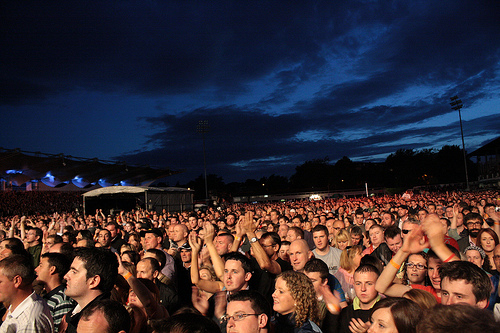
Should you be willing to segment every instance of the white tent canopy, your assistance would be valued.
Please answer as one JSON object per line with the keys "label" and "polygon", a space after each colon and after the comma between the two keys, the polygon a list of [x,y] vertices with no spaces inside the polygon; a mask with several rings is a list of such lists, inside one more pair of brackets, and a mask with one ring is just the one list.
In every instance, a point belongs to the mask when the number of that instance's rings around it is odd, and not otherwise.
{"label": "white tent canopy", "polygon": [[164,210],[168,212],[177,212],[193,209],[193,190],[176,187],[168,187],[164,188],[137,186],[111,186],[93,190],[83,194],[84,200],[84,208],[86,213],[90,214],[97,209],[102,209],[106,211],[113,212],[117,210],[129,210],[134,209],[139,206],[148,210],[160,213]]}
{"label": "white tent canopy", "polygon": [[176,187],[157,188],[159,187],[134,186],[110,186],[106,187],[97,189],[87,192],[82,195],[85,197],[92,197],[99,196],[105,194],[129,193],[143,193],[149,190],[164,192],[188,192],[192,190]]}

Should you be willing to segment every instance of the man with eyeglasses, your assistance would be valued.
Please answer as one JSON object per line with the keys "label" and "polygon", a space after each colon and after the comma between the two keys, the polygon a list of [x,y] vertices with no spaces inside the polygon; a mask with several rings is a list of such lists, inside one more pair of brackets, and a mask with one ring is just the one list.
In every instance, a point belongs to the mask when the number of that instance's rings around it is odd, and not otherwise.
{"label": "man with eyeglasses", "polygon": [[464,216],[464,223],[466,227],[468,230],[469,237],[469,241],[470,245],[475,245],[476,243],[477,237],[483,225],[484,221],[482,217],[479,213],[468,213],[468,214]]}
{"label": "man with eyeglasses", "polygon": [[269,324],[271,316],[271,308],[269,303],[260,293],[249,290],[242,290],[229,296],[226,312],[221,321],[222,326],[226,326],[226,332],[231,333],[252,333],[256,332],[267,333],[269,330]]}

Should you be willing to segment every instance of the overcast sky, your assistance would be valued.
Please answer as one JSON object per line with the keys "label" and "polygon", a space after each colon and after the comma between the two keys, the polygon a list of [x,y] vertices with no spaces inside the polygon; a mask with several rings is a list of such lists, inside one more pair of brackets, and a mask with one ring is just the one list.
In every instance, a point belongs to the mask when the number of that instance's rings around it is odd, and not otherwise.
{"label": "overcast sky", "polygon": [[227,183],[276,174],[290,177],[296,166],[308,160],[328,156],[333,163],[345,155],[356,161],[383,161],[387,155],[401,148],[429,149],[451,144],[461,145],[458,113],[450,108],[450,97],[458,95],[463,102],[462,116],[466,145],[469,152],[500,135],[500,13],[497,1],[165,1],[65,1],[4,1],[0,6],[0,105],[2,123],[0,146],[82,157],[123,160],[129,163],[187,171],[170,182],[190,180],[203,173],[202,135],[196,132],[198,121],[207,120],[211,128],[206,134],[207,172],[220,175]]}

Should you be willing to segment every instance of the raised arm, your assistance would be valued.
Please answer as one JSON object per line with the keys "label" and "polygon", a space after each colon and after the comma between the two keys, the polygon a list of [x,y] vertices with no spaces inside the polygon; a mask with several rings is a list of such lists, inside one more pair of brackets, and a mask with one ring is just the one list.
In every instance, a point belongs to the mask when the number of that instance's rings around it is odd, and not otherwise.
{"label": "raised arm", "polygon": [[[261,269],[265,270],[271,273],[276,275],[281,273],[281,267],[275,260],[271,260],[268,256],[264,249],[258,241],[250,242],[253,254],[259,265]],[[250,211],[245,214],[245,216],[243,219],[243,228],[249,240],[257,238],[255,232],[257,225],[254,220],[254,213]]]}
{"label": "raised arm", "polygon": [[417,253],[422,251],[428,245],[425,240],[422,228],[418,227],[410,232],[405,238],[402,246],[386,266],[377,281],[375,287],[377,291],[391,297],[401,297],[407,291],[411,289],[409,286],[398,284],[394,284],[393,281],[398,271],[402,264],[408,257],[412,253]]}
{"label": "raised arm", "polygon": [[437,214],[428,214],[422,223],[422,228],[427,236],[429,241],[430,246],[432,249],[441,260],[445,262],[460,260],[446,245],[444,241],[444,237],[443,226]]}
{"label": "raised arm", "polygon": [[204,227],[204,241],[209,252],[215,272],[218,278],[222,280],[224,273],[224,263],[222,259],[218,254],[216,250],[215,246],[213,242],[215,234],[214,226],[208,222]]}
{"label": "raised arm", "polygon": [[242,218],[241,216],[239,220],[236,224],[235,229],[236,232],[233,243],[231,247],[230,252],[234,252],[238,251],[242,239],[245,234],[245,233],[242,226],[243,223]]}
{"label": "raised arm", "polygon": [[219,291],[222,289],[221,283],[218,281],[212,281],[204,280],[200,279],[199,272],[199,265],[198,258],[201,248],[202,240],[193,232],[191,232],[188,237],[189,244],[192,250],[192,258],[190,271],[192,283],[202,290],[212,293]]}
{"label": "raised arm", "polygon": [[453,207],[453,216],[451,220],[451,223],[450,228],[448,231],[448,235],[456,240],[459,240],[460,238],[457,228],[457,220],[459,212],[458,204],[455,204]]}
{"label": "raised arm", "polygon": [[116,253],[117,258],[119,263],[118,273],[124,277],[128,283],[131,288],[137,296],[143,305],[149,318],[153,317],[153,315],[161,313],[160,311],[167,311],[160,308],[160,307],[164,307],[160,303],[156,301],[154,297],[147,287],[138,279],[125,269],[122,263],[120,256]]}

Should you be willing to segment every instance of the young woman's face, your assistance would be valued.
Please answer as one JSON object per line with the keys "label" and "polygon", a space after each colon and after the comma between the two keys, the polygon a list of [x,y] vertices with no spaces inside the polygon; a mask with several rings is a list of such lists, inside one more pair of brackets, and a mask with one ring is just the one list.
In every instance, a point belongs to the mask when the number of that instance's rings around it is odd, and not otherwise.
{"label": "young woman's face", "polygon": [[[427,274],[427,262],[422,256],[418,255],[411,255],[408,259],[407,267],[406,267],[408,279],[411,284],[422,284],[424,281]],[[417,267],[420,266],[420,269]]]}
{"label": "young woman's face", "polygon": [[495,246],[495,242],[492,236],[486,232],[483,232],[481,236],[481,238],[480,242],[481,246],[485,252],[491,252],[494,250]]}
{"label": "young woman's face", "polygon": [[381,308],[372,313],[370,320],[371,325],[368,330],[368,333],[398,333],[398,331],[393,318],[390,308]]}
{"label": "young woman's face", "polygon": [[275,285],[275,290],[272,295],[273,299],[273,309],[280,314],[285,315],[291,313],[295,311],[295,301],[292,296],[285,282],[282,278],[277,278]]}
{"label": "young woman's face", "polygon": [[203,280],[207,280],[208,281],[212,280],[212,277],[210,273],[207,269],[201,269],[199,273],[200,274],[200,278]]}
{"label": "young woman's face", "polygon": [[344,250],[348,245],[348,241],[339,241],[337,242],[337,246],[340,250]]}

